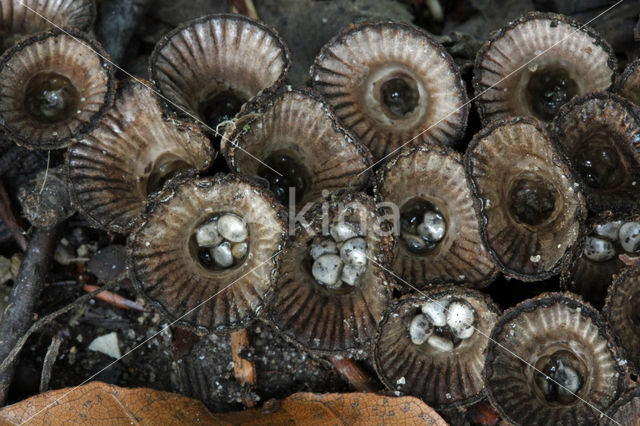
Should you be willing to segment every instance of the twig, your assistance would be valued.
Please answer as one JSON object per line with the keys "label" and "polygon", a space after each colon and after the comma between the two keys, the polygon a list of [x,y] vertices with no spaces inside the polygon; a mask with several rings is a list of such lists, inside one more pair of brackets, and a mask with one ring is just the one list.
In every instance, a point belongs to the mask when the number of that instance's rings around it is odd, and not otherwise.
{"label": "twig", "polygon": [[[37,228],[29,244],[9,298],[7,307],[0,320],[0,359],[7,361],[8,354],[28,328],[32,320],[36,302],[41,294],[51,261],[58,234],[58,227],[51,229],[46,229]],[[0,406],[4,405],[13,375],[14,360],[0,372]]]}
{"label": "twig", "polygon": [[62,339],[57,333],[52,339],[44,359],[39,389],[40,393],[44,393],[49,389],[49,385],[51,377],[52,368],[57,358],[62,341]]}
{"label": "twig", "polygon": [[114,288],[119,284],[115,281],[106,284],[94,292],[78,297],[75,301],[56,311],[41,318],[32,325],[17,342],[11,351],[0,365],[0,375],[2,375],[7,367],[12,363],[30,336],[54,320],[61,315],[66,313],[71,310],[83,305],[98,294],[103,291]]}
{"label": "twig", "polygon": [[23,252],[27,249],[28,242],[24,234],[24,230],[16,218],[12,210],[9,196],[3,183],[0,179],[0,216],[11,233],[15,241]]}
{"label": "twig", "polygon": [[253,19],[258,20],[259,18],[254,3],[253,5],[253,0],[229,0],[229,8],[232,13],[236,13],[244,15]]}
{"label": "twig", "polygon": [[[234,364],[234,376],[241,386],[249,386],[249,389],[255,385],[257,381],[257,376],[255,366],[253,362],[241,357],[240,352],[244,350],[250,346],[249,337],[247,329],[241,329],[231,333],[232,356]],[[245,407],[252,407],[255,405],[253,401],[249,396],[249,392],[248,391],[244,398]]]}
{"label": "twig", "polygon": [[372,377],[357,364],[352,360],[348,358],[336,356],[331,356],[330,359],[335,368],[339,372],[347,379],[354,389],[360,392],[369,392],[374,393],[378,391],[374,384]]}
{"label": "twig", "polygon": [[[142,312],[146,311],[143,306],[131,300],[125,298],[113,292],[106,290],[96,296],[96,298],[123,309],[131,309],[136,310]],[[100,288],[95,285],[86,284],[82,286],[83,291],[92,292]]]}

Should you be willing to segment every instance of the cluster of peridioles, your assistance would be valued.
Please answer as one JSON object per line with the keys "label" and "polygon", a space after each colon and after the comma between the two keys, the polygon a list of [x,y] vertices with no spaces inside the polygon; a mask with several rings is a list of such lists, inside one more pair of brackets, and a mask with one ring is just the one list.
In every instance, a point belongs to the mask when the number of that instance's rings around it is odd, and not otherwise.
{"label": "cluster of peridioles", "polygon": [[[66,164],[71,200],[93,227],[128,235],[131,279],[136,289],[165,315],[187,327],[227,334],[259,315],[289,339],[317,355],[370,357],[382,382],[391,390],[417,396],[440,408],[469,405],[487,396],[502,416],[514,423],[595,423],[601,412],[621,420],[639,397],[624,393],[629,370],[638,371],[637,317],[626,301],[638,296],[638,270],[626,266],[640,250],[640,165],[640,62],[631,63],[613,85],[619,67],[608,43],[591,29],[562,15],[530,13],[496,31],[478,52],[474,70],[475,105],[484,127],[469,141],[463,141],[471,102],[459,71],[448,52],[420,28],[386,21],[354,24],[323,46],[310,70],[309,88],[286,86],[291,54],[276,31],[240,15],[213,15],[186,22],[159,40],[150,59],[151,82],[135,78],[116,85],[105,51],[85,33],[93,22],[93,3],[79,0],[58,13],[54,24],[78,29],[47,31],[20,39],[0,57],[0,119],[7,139],[34,149],[67,149]],[[562,283],[573,290],[592,288],[575,283],[586,270],[602,278],[600,303],[604,316],[574,293],[542,293],[502,312],[482,289],[500,275],[534,283],[563,273]],[[211,168],[220,127],[225,129],[219,146],[231,172],[224,175]],[[224,298],[213,297],[232,283],[234,289]],[[396,233],[388,205],[397,206]]]}

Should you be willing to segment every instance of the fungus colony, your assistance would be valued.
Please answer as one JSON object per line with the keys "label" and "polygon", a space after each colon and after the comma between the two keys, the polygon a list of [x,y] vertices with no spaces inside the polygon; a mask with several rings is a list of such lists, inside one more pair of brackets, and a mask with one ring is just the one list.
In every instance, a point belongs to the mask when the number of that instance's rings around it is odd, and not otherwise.
{"label": "fungus colony", "polygon": [[[92,1],[60,2],[52,22],[75,28],[65,32],[32,25],[16,1],[12,17],[0,16],[6,50],[0,59],[0,122],[5,140],[32,149],[67,149],[66,170],[72,202],[91,226],[128,238],[129,275],[136,290],[165,316],[201,333],[229,333],[259,317],[292,342],[315,355],[369,358],[384,385],[395,392],[415,395],[439,408],[464,407],[486,398],[503,417],[514,424],[594,424],[607,409],[611,419],[625,419],[638,411],[638,388],[624,393],[629,373],[640,371],[638,312],[631,306],[640,293],[640,270],[625,266],[640,254],[640,64],[632,61],[616,81],[618,66],[610,46],[596,32],[565,16],[530,12],[494,33],[478,52],[473,70],[474,102],[484,127],[464,140],[470,106],[468,93],[455,61],[428,33],[411,25],[389,22],[354,24],[323,46],[311,67],[309,88],[285,87],[290,64],[289,48],[272,28],[238,15],[213,15],[186,22],[159,40],[150,58],[150,81],[134,79],[117,83],[102,47],[84,32],[94,19]],[[532,299],[514,295],[501,310],[490,296],[525,282]],[[534,283],[543,281],[573,293],[544,293]],[[218,143],[227,166],[214,162]]]}

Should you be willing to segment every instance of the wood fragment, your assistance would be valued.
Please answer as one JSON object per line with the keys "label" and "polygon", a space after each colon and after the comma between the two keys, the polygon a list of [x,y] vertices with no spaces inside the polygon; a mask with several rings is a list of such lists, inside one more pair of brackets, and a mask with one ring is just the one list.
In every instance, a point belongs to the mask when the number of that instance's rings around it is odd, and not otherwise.
{"label": "wood fragment", "polygon": [[336,369],[340,374],[347,379],[354,389],[360,392],[377,392],[378,390],[374,383],[374,379],[355,362],[348,358],[336,356],[331,356],[330,359]]}
{"label": "wood fragment", "polygon": [[243,399],[245,406],[250,408],[256,406],[249,394],[250,389],[257,383],[257,375],[254,363],[242,357],[240,352],[243,352],[250,347],[249,336],[246,328],[232,332],[231,337],[232,357],[234,365],[234,377],[242,387],[248,387],[247,392],[244,396]]}
{"label": "wood fragment", "polygon": [[21,225],[13,212],[8,194],[2,181],[0,179],[0,216],[16,242],[23,252],[27,249],[28,242],[24,234],[24,229]]}
{"label": "wood fragment", "polygon": [[253,0],[229,0],[229,8],[231,13],[235,13],[244,15],[250,18],[257,20],[259,19]]}
{"label": "wood fragment", "polygon": [[39,389],[40,393],[43,393],[49,390],[49,383],[50,383],[53,366],[57,358],[62,341],[62,339],[57,333],[52,339],[49,347],[44,358]]}
{"label": "wood fragment", "polygon": [[246,348],[250,347],[249,337],[247,329],[241,329],[231,333],[232,354],[234,365],[234,375],[236,379],[242,386],[249,385],[254,386],[257,381],[257,377],[254,363],[240,356],[240,352],[246,350]]}

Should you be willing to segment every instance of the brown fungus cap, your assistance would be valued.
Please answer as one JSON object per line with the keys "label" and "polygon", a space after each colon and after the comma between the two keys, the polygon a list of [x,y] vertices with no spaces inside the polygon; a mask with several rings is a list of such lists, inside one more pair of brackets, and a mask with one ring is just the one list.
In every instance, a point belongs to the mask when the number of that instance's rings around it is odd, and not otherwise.
{"label": "brown fungus cap", "polygon": [[334,108],[338,117],[369,147],[376,159],[380,159],[408,142],[415,144],[426,141],[436,141],[450,146],[463,135],[466,127],[469,108],[466,92],[458,68],[444,48],[422,30],[410,25],[390,22],[354,24],[324,46],[317,57],[310,71],[312,87],[320,92]]}
{"label": "brown fungus cap", "polygon": [[97,127],[88,135],[80,139],[67,153],[67,165],[70,190],[74,204],[92,225],[113,232],[129,232],[144,208],[145,200],[150,193],[162,187],[162,182],[179,170],[193,168],[202,171],[209,166],[213,152],[208,140],[198,128],[164,116],[160,101],[149,87],[146,81],[127,81],[120,84],[114,105],[109,109]]}
{"label": "brown fungus cap", "polygon": [[261,111],[250,112],[240,118],[231,131],[227,131],[222,139],[221,149],[231,169],[248,176],[257,176],[266,180],[279,201],[286,205],[294,201],[290,196],[290,187],[295,188],[295,203],[300,206],[319,199],[323,190],[333,191],[342,188],[359,189],[367,185],[370,177],[368,170],[372,162],[370,152],[340,124],[328,107],[318,98],[310,92],[297,90],[283,90],[271,97]]}
{"label": "brown fungus cap", "polygon": [[220,122],[233,118],[243,104],[266,89],[280,86],[286,78],[290,65],[289,51],[283,40],[271,29],[255,21],[240,15],[223,15],[206,16],[184,23],[163,37],[156,45],[150,59],[150,73],[158,89],[169,101],[173,109],[199,119],[214,129]]}
{"label": "brown fungus cap", "polygon": [[553,139],[562,147],[569,158],[574,174],[580,181],[590,209],[596,211],[630,211],[637,207],[640,202],[640,113],[634,105],[622,98],[608,93],[595,93],[582,97],[578,97],[562,107],[554,121]]}
{"label": "brown fungus cap", "polygon": [[90,27],[94,20],[96,11],[94,1],[90,0],[43,0],[38,1],[16,0],[0,0],[0,36],[14,40],[28,34],[32,34],[50,29],[54,27],[73,27],[85,31]]}
{"label": "brown fungus cap", "polygon": [[480,236],[480,226],[475,212],[472,194],[466,178],[461,155],[450,149],[423,144],[398,153],[378,173],[375,191],[380,198],[398,209],[399,217],[396,233],[399,237],[392,271],[415,286],[422,287],[433,282],[468,283],[477,286],[486,286],[497,274],[497,269]]}
{"label": "brown fungus cap", "polygon": [[[487,344],[487,337],[501,312],[492,300],[478,291],[456,286],[450,287],[432,288],[420,294],[403,299],[389,308],[380,324],[375,340],[374,363],[377,374],[388,389],[415,396],[438,408],[471,404],[484,397],[483,369]],[[472,330],[461,339],[454,336],[448,323],[456,327],[456,311],[466,308],[473,313]],[[415,341],[417,336],[412,326],[421,320],[428,322],[430,336]]]}
{"label": "brown fungus cap", "polygon": [[32,149],[54,149],[66,147],[93,129],[113,100],[114,80],[106,53],[98,43],[90,39],[88,35],[69,29],[40,33],[18,43],[0,57],[0,124],[10,139],[22,146]]}
{"label": "brown fungus cap", "polygon": [[476,207],[481,221],[481,234],[497,264],[506,275],[527,281],[543,280],[557,273],[570,256],[575,244],[579,239],[586,213],[584,201],[564,159],[536,120],[516,118],[508,121],[498,121],[480,131],[470,143],[465,156],[465,167],[476,201]]}
{"label": "brown fungus cap", "polygon": [[616,82],[615,87],[616,92],[640,107],[640,58],[628,64]]}
{"label": "brown fungus cap", "polygon": [[[287,243],[283,257],[275,290],[266,308],[266,315],[272,323],[286,338],[312,352],[324,354],[350,354],[360,357],[365,355],[391,294],[391,287],[384,269],[390,266],[394,242],[389,223],[385,222],[371,198],[364,194],[341,191],[314,205],[311,209],[301,211],[305,221],[296,223],[295,233]],[[340,273],[353,268],[349,261],[349,244],[360,241],[362,247],[360,268],[350,285],[340,280]],[[318,273],[329,274],[339,267],[336,279],[328,279]],[[324,261],[335,262],[329,267],[323,267]],[[327,284],[315,278],[325,279]]]}
{"label": "brown fungus cap", "polygon": [[609,89],[616,70],[616,60],[611,48],[596,32],[566,16],[548,13],[532,12],[510,23],[495,33],[484,45],[477,54],[474,73],[474,84],[477,107],[483,123],[512,116],[533,116],[544,122],[551,121],[561,106],[576,95],[583,95],[589,92]]}
{"label": "brown fungus cap", "polygon": [[629,426],[638,426],[640,421],[640,388],[636,387],[625,392],[610,408],[607,412],[605,418],[602,423],[607,426],[616,426],[620,425]]}
{"label": "brown fungus cap", "polygon": [[[205,332],[224,332],[242,327],[256,315],[261,308],[276,279],[276,267],[280,261],[282,248],[287,235],[286,214],[268,192],[239,175],[229,174],[206,178],[176,177],[168,181],[162,190],[153,195],[138,226],[129,236],[128,245],[130,275],[135,288],[160,311],[172,320],[177,320],[181,326]],[[208,253],[202,250],[206,243],[200,241],[200,230],[211,231],[210,225],[216,222],[219,231],[215,232],[223,247],[233,240],[237,245],[236,232],[227,237],[228,226],[222,226],[223,217],[234,219],[226,222],[241,224],[245,252],[236,262],[220,267],[212,263]]]}
{"label": "brown fungus cap", "polygon": [[605,317],[618,339],[618,341],[635,372],[640,372],[640,312],[636,301],[640,300],[640,266],[628,267],[620,273],[609,287],[605,306],[603,310]]}
{"label": "brown fungus cap", "polygon": [[624,391],[626,373],[604,321],[598,311],[568,294],[548,293],[525,301],[506,311],[492,331],[488,345],[485,368],[485,383],[490,401],[505,419],[517,425],[576,425],[597,424],[602,412]]}

